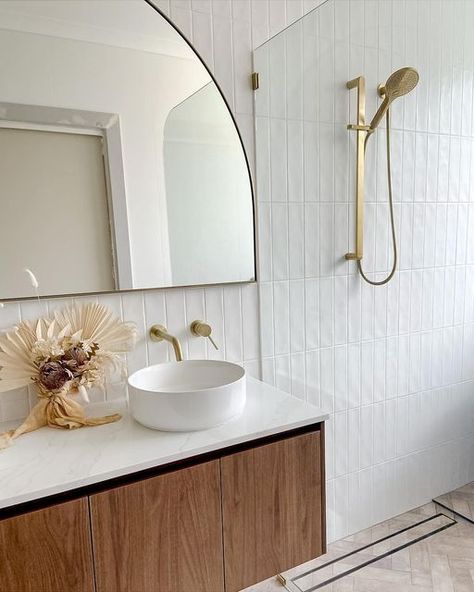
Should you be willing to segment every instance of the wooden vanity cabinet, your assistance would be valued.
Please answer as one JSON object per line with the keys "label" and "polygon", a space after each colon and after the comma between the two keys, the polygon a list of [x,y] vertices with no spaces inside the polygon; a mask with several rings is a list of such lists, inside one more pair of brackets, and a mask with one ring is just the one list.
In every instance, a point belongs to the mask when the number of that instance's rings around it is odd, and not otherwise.
{"label": "wooden vanity cabinet", "polygon": [[320,432],[312,432],[221,458],[221,465],[226,586],[226,592],[235,592],[318,556],[324,552],[324,546],[322,461]]}
{"label": "wooden vanity cabinet", "polygon": [[94,592],[93,564],[90,533],[88,499],[84,497],[79,499],[9,518],[0,521],[0,592]]}
{"label": "wooden vanity cabinet", "polygon": [[324,425],[314,426],[217,451],[202,457],[128,477],[118,482],[87,487],[80,494],[88,496],[29,512],[25,509],[14,517],[0,517],[0,592],[235,592],[325,553],[324,494]]}
{"label": "wooden vanity cabinet", "polygon": [[94,495],[90,499],[97,592],[221,592],[224,588],[224,570],[223,566],[219,462],[218,460],[178,470]]}

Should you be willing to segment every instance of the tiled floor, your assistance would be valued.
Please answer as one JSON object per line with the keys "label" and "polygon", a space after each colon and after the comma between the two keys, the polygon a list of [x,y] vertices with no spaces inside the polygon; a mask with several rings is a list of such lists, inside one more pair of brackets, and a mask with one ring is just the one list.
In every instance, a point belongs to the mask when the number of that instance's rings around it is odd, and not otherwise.
{"label": "tiled floor", "polygon": [[[474,525],[456,517],[458,523],[445,530],[407,547],[391,555],[321,588],[321,592],[474,592]],[[337,542],[331,545],[326,555],[282,574],[289,580],[308,570],[418,522],[441,511],[448,516],[449,512],[431,503]],[[273,578],[246,589],[245,592],[284,592],[285,588]],[[400,537],[396,542],[391,540],[365,550],[363,554],[365,559],[379,555],[395,546],[400,546]],[[291,590],[309,590],[321,581],[320,573],[316,571],[319,579],[303,578],[291,586]],[[334,574],[348,569],[350,562],[356,563],[354,556],[342,566],[334,566]],[[404,533],[406,543],[411,535]],[[439,518],[433,529],[440,525]],[[361,563],[359,553],[356,562]]]}
{"label": "tiled floor", "polygon": [[454,491],[436,498],[437,502],[450,509],[457,514],[465,518],[474,522],[474,483],[470,483]]}

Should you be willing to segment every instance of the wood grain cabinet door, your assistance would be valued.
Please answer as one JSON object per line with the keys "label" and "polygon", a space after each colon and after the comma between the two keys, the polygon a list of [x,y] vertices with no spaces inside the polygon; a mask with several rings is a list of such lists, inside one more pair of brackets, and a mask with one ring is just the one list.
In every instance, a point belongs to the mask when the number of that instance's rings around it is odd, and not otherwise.
{"label": "wood grain cabinet door", "polygon": [[94,588],[88,504],[87,498],[83,498],[0,521],[0,592],[92,592]]}
{"label": "wood grain cabinet door", "polygon": [[324,534],[322,471],[320,431],[298,436],[225,457],[221,461],[224,531],[225,569],[226,592],[235,592],[278,573],[323,554]]}
{"label": "wood grain cabinet door", "polygon": [[222,592],[224,588],[223,575],[222,527],[219,468],[218,460],[189,468],[182,469],[94,495],[90,498],[97,592]]}

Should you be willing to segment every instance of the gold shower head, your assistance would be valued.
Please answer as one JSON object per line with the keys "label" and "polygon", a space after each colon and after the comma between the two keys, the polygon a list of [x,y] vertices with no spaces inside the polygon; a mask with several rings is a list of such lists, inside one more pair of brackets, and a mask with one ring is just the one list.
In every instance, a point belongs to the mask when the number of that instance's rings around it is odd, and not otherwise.
{"label": "gold shower head", "polygon": [[384,85],[379,86],[379,93],[384,99],[372,120],[370,124],[371,131],[374,131],[387,111],[391,103],[397,98],[405,95],[413,90],[419,82],[419,75],[417,70],[411,67],[406,67],[398,70],[391,74]]}

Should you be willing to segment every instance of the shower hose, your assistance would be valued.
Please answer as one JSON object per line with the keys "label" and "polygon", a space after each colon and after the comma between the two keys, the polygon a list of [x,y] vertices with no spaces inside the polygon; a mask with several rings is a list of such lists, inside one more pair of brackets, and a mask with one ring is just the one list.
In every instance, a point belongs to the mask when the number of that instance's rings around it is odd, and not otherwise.
{"label": "shower hose", "polygon": [[[393,252],[393,265],[390,274],[384,279],[380,281],[372,281],[366,276],[362,268],[361,260],[357,260],[358,270],[361,276],[365,281],[374,286],[380,286],[386,284],[391,280],[395,273],[397,265],[397,247],[394,214],[391,167],[390,146],[390,110],[387,108],[386,117],[386,141],[387,163],[387,177],[388,183],[389,205]],[[366,151],[367,143],[370,135],[367,135],[364,145],[364,151]]]}

